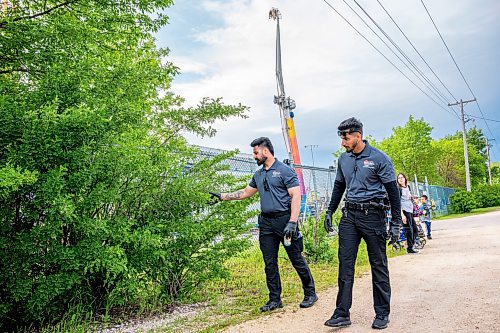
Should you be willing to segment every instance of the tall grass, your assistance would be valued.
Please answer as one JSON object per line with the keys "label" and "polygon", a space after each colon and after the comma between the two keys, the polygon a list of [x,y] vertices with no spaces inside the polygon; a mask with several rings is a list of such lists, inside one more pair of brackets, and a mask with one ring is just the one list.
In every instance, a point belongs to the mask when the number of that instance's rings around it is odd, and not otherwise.
{"label": "tall grass", "polygon": [[[266,284],[263,259],[257,242],[251,247],[225,263],[226,267],[229,271],[228,277],[210,281],[199,287],[197,293],[192,295],[191,301],[206,301],[208,306],[195,316],[182,317],[157,330],[161,332],[215,332],[232,325],[261,316],[269,315],[266,313],[260,313],[259,307],[268,301],[268,292]],[[285,252],[281,246],[278,257],[282,286],[282,300],[285,307],[292,307],[296,308],[303,298],[303,292],[300,280]],[[332,249],[332,256],[326,261],[309,263],[315,282],[317,291],[320,293],[336,285],[338,276],[338,263],[337,254],[338,242],[337,237],[330,237],[328,241]],[[91,315],[85,318],[81,313],[66,316],[62,322],[48,330],[42,330],[41,333],[55,332],[59,333],[66,332],[76,333],[93,331],[96,327]],[[356,265],[356,277],[369,270],[369,263],[365,244],[362,240],[359,250]],[[402,253],[394,254],[390,250],[387,255],[394,256]]]}
{"label": "tall grass", "polygon": [[[227,267],[230,271],[230,277],[213,281],[204,286],[203,297],[211,301],[212,306],[194,319],[189,322],[183,321],[181,329],[185,331],[208,332],[213,332],[228,326],[250,319],[268,314],[261,314],[258,308],[268,301],[268,291],[266,285],[263,258],[257,243],[250,248],[228,262]],[[298,307],[304,296],[300,280],[296,272],[282,247],[279,252],[278,260],[282,285],[282,300],[285,307]],[[333,237],[329,240],[335,254],[329,262],[321,262],[309,263],[318,293],[337,284],[338,270],[338,261],[336,253],[337,245],[337,238]],[[366,244],[362,240],[359,251],[356,266],[356,276],[360,275],[368,270],[369,264],[366,248]],[[167,332],[178,331],[180,327],[176,328],[165,328]]]}

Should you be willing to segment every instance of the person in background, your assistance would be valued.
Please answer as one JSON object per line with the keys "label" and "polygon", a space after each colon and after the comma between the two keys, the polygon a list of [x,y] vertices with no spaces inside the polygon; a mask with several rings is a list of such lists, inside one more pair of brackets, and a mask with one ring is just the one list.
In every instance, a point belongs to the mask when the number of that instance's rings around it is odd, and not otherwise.
{"label": "person in background", "polygon": [[431,234],[431,218],[432,206],[433,205],[429,204],[427,195],[422,195],[421,200],[421,204],[420,209],[422,213],[421,217],[421,221],[425,223],[427,231],[427,239],[432,239]]}
{"label": "person in background", "polygon": [[400,189],[401,199],[402,220],[403,224],[403,228],[407,242],[407,253],[414,254],[420,252],[414,249],[415,239],[416,235],[415,230],[417,229],[413,215],[413,205],[412,196],[410,190],[408,186],[407,177],[403,173],[399,173],[397,179],[398,184]]}

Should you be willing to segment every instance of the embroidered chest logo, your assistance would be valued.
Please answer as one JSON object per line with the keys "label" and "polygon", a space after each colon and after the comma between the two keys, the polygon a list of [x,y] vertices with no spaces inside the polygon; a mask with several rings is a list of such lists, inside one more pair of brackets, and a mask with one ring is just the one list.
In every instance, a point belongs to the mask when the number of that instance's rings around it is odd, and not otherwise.
{"label": "embroidered chest logo", "polygon": [[375,163],[372,161],[368,160],[364,160],[363,162],[363,166],[364,168],[368,168],[373,169],[375,167]]}
{"label": "embroidered chest logo", "polygon": [[281,174],[281,172],[277,171],[273,171],[272,173],[272,177],[279,177]]}

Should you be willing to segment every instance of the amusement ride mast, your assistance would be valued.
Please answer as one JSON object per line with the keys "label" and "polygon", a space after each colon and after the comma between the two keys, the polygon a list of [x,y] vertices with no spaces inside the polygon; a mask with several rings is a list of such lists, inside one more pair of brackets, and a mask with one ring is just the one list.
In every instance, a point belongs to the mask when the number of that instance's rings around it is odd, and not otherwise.
{"label": "amusement ride mast", "polygon": [[293,119],[294,115],[292,111],[296,106],[295,101],[289,97],[286,97],[284,87],[282,71],[281,56],[280,33],[280,28],[279,21],[281,17],[281,14],[277,8],[272,8],[269,13],[269,18],[277,21],[276,40],[276,68],[277,90],[277,95],[274,96],[274,103],[279,106],[283,135],[285,140],[285,144],[291,164],[295,169],[299,182],[302,199],[302,207],[304,207],[306,200],[306,194],[302,170],[302,168],[294,166],[301,164],[294,123]]}

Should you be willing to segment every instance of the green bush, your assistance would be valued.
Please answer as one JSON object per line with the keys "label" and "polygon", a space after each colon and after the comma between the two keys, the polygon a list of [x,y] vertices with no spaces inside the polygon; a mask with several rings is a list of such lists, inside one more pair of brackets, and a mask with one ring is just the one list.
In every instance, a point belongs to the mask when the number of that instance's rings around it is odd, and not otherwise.
{"label": "green bush", "polygon": [[479,204],[474,193],[463,190],[459,190],[450,196],[450,201],[451,205],[450,206],[453,213],[466,213],[472,211],[472,209],[478,208]]}
{"label": "green bush", "polygon": [[[36,181],[28,179],[15,190],[5,189],[0,200],[0,272],[2,303],[0,308],[2,320],[9,318],[10,325],[58,319],[69,307],[83,304],[94,310],[131,306],[141,308],[167,304],[189,296],[198,285],[206,280],[226,274],[223,264],[225,260],[248,246],[248,240],[238,237],[249,229],[246,222],[254,213],[246,211],[247,202],[230,202],[223,205],[207,206],[207,189],[240,188],[246,183],[217,172],[217,166],[228,154],[197,162],[189,171],[184,170],[189,161],[197,155],[179,142],[173,146],[148,144],[149,150],[142,149],[141,144],[123,141],[102,150],[95,156],[86,156],[94,162],[88,165],[83,158],[61,162],[65,167],[45,163],[46,171],[39,165]],[[39,143],[35,141],[24,141],[25,146]]]}
{"label": "green bush", "polygon": [[[240,237],[248,228],[246,221],[253,213],[246,210],[248,202],[231,202],[224,205],[207,206],[208,190],[233,189],[244,186],[244,182],[229,176],[221,165],[230,153],[208,160],[199,160],[195,149],[188,146],[181,133],[189,132],[203,136],[213,135],[214,131],[210,126],[215,120],[244,115],[245,106],[225,106],[218,100],[205,99],[196,107],[182,108],[182,100],[169,90],[177,68],[167,60],[168,50],[156,49],[153,35],[166,21],[163,11],[173,2],[168,0],[123,1],[99,1],[83,0],[49,11],[54,2],[17,1],[1,19],[0,50],[0,230],[0,331],[13,331],[22,326],[56,322],[64,313],[101,312],[118,306],[143,309],[152,306],[167,304],[186,297],[203,281],[226,274],[224,261],[248,246],[248,241]],[[36,20],[28,17],[38,13]]]}
{"label": "green bush", "polygon": [[[314,217],[307,218],[303,226],[304,244],[304,252],[309,262],[322,262],[337,263],[337,236],[332,236],[327,234],[323,224],[325,214],[322,214],[319,218],[316,226],[315,225],[316,221]],[[333,216],[332,223],[338,226],[341,214],[339,209]],[[316,237],[314,237],[314,229],[316,228]]]}
{"label": "green bush", "polygon": [[492,186],[487,184],[483,184],[485,185],[480,185],[473,188],[472,192],[476,199],[479,207],[482,208],[500,206],[500,184],[496,184]]}

